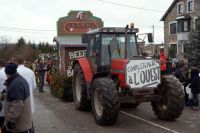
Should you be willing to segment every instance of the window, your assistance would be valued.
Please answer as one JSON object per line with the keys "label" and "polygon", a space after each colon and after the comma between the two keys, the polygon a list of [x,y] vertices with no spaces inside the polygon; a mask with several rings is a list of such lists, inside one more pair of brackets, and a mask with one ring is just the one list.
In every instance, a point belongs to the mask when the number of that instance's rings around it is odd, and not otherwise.
{"label": "window", "polygon": [[183,31],[189,31],[188,23],[189,22],[185,21],[183,23]]}
{"label": "window", "polygon": [[177,14],[179,15],[183,14],[184,10],[183,2],[179,3],[177,5]]}
{"label": "window", "polygon": [[[102,66],[105,66],[110,64],[110,60],[116,58],[125,58],[125,35],[123,34],[103,34],[102,37],[102,55],[101,62]],[[129,34],[127,39],[128,43],[127,56],[129,59],[135,56],[138,56],[137,46],[136,42],[136,38],[135,34]]]}
{"label": "window", "polygon": [[97,64],[98,61],[97,58],[99,55],[98,50],[99,52],[99,35],[92,35],[91,37],[90,35],[90,40],[88,48],[88,55],[89,59],[93,64]]}
{"label": "window", "polygon": [[194,29],[195,27],[195,31],[198,27],[199,25],[200,27],[200,18],[196,18],[194,19],[195,25]]}
{"label": "window", "polygon": [[88,56],[91,56],[92,57],[93,50],[94,44],[94,38],[91,38],[90,42],[89,43],[88,49],[89,53],[88,51]]}
{"label": "window", "polygon": [[186,32],[190,31],[190,21],[188,20],[183,19],[185,20],[178,20],[177,24],[178,32],[178,33],[181,32]]}
{"label": "window", "polygon": [[170,44],[170,54],[175,57],[177,53],[177,44]]}
{"label": "window", "polygon": [[171,24],[170,22],[170,34],[176,34],[177,30],[176,32],[176,22],[172,22]]}
{"label": "window", "polygon": [[187,11],[190,12],[194,11],[194,1],[192,0],[188,0],[187,5]]}

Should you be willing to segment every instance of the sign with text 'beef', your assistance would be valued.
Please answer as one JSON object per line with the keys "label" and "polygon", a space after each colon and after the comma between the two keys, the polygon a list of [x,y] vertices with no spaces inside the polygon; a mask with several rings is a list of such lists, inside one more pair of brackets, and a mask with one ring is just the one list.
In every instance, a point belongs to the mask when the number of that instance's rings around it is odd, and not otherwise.
{"label": "sign with text 'beef'", "polygon": [[155,60],[130,60],[128,64],[126,66],[126,84],[131,88],[138,88],[157,87],[157,86],[160,82],[161,78],[160,77],[160,67],[159,63]]}
{"label": "sign with text 'beef'", "polygon": [[76,46],[78,47],[65,47],[65,69],[68,77],[69,77],[73,76],[73,72],[72,65],[75,59],[83,57],[86,55],[86,46],[84,47],[80,47]]}

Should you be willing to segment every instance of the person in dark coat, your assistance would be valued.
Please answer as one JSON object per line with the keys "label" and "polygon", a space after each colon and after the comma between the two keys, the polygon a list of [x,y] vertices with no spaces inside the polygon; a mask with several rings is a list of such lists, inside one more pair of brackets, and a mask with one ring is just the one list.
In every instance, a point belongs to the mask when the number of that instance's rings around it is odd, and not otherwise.
{"label": "person in dark coat", "polygon": [[166,63],[168,75],[169,73],[171,75],[172,70],[171,66],[172,64],[171,63],[171,59],[170,58],[166,58]]}
{"label": "person in dark coat", "polygon": [[183,62],[182,64],[181,62],[177,64],[176,69],[174,75],[178,80],[179,78],[179,80],[182,84],[182,72]]}
{"label": "person in dark coat", "polygon": [[42,59],[38,59],[38,62],[36,66],[36,70],[38,74],[39,80],[39,92],[41,93],[46,92],[43,90],[44,82],[45,71],[46,71],[45,65]]}
{"label": "person in dark coat", "polygon": [[17,73],[17,65],[13,63],[9,64],[8,63],[5,67],[5,71],[7,78],[7,79],[5,82],[6,89],[5,104],[5,124],[4,122],[5,127],[3,131],[3,132],[10,133],[29,133],[29,129],[31,129],[32,125],[31,107],[30,96],[30,92],[28,82],[21,76]]}
{"label": "person in dark coat", "polygon": [[190,102],[190,107],[191,105],[193,109],[199,109],[199,101],[198,96],[200,92],[200,83],[199,70],[195,68],[193,70],[192,68],[191,74],[191,78],[189,88],[191,88],[191,92],[193,96],[192,97],[191,101]]}

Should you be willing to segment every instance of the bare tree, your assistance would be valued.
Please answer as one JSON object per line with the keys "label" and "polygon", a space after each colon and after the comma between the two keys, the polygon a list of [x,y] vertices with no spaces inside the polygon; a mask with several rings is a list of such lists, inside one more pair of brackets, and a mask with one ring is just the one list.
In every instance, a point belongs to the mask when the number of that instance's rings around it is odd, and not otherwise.
{"label": "bare tree", "polygon": [[5,48],[8,44],[8,42],[9,44],[11,39],[6,36],[0,36],[0,49]]}

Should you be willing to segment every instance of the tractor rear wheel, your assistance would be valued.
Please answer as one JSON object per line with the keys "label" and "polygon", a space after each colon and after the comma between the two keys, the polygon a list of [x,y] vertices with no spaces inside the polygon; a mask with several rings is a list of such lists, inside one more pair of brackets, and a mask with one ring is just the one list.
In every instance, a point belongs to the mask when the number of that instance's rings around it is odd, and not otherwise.
{"label": "tractor rear wheel", "polygon": [[119,110],[119,106],[118,91],[117,93],[116,87],[113,81],[109,78],[98,78],[93,81],[92,88],[92,109],[94,118],[96,122],[97,123],[101,125],[109,125],[113,124],[117,121]]}
{"label": "tractor rear wheel", "polygon": [[74,68],[73,74],[72,85],[73,95],[75,107],[79,110],[89,110],[90,108],[90,102],[91,101],[87,100],[87,92],[86,83],[85,81],[83,72],[79,64],[76,64]]}
{"label": "tractor rear wheel", "polygon": [[162,79],[161,84],[159,87],[158,94],[159,92],[160,97],[158,101],[154,101],[151,103],[153,110],[159,119],[166,120],[173,120],[177,118],[181,115],[184,108],[184,93],[181,85],[178,79],[173,76],[169,75],[164,75],[166,76],[162,76]]}

